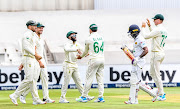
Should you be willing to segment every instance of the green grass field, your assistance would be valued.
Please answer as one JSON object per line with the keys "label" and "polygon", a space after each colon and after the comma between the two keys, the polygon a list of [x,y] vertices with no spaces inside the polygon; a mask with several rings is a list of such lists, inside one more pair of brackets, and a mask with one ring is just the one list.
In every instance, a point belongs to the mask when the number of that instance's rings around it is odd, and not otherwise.
{"label": "green grass field", "polygon": [[[67,108],[72,109],[180,109],[180,87],[170,87],[168,88],[164,88],[165,91],[167,95],[166,96],[167,101],[160,101],[152,102],[151,99],[152,97],[149,96],[145,93],[141,91],[139,93],[139,104],[134,105],[130,105],[124,104],[124,101],[128,100],[129,90],[129,88],[109,88],[111,89],[106,88],[105,91],[104,95],[105,101],[104,103],[95,103],[93,102],[94,100],[86,103],[80,103],[75,101],[75,98],[79,97],[80,95],[77,89],[68,89],[68,91],[66,97],[66,98],[71,102],[67,104],[63,104],[59,103],[60,93],[61,95],[61,90],[49,90],[50,94],[50,97],[55,100],[56,100],[56,102],[52,104],[38,105],[32,105],[32,101],[31,94],[28,95],[26,99],[27,103],[28,104],[23,104],[18,100],[19,105],[17,106],[14,105],[9,98],[9,94],[13,93],[15,91],[0,91],[0,109],[63,109]],[[95,96],[95,99],[98,97],[98,89],[91,89],[89,95],[91,96]],[[39,90],[39,94],[42,99],[42,90]]]}

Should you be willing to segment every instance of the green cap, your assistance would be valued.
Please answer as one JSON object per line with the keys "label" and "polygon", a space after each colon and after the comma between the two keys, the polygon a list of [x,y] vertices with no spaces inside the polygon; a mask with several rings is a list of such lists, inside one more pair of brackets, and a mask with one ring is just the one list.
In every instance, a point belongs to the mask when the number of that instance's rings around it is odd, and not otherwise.
{"label": "green cap", "polygon": [[68,37],[72,34],[74,33],[77,34],[77,32],[71,31],[69,31],[66,36],[67,37]]}
{"label": "green cap", "polygon": [[46,27],[44,25],[39,22],[37,23],[37,27]]}
{"label": "green cap", "polygon": [[31,20],[29,20],[26,24],[27,26],[31,25],[32,26],[36,26],[37,24],[35,21]]}
{"label": "green cap", "polygon": [[156,14],[154,18],[151,19],[157,19],[164,20],[164,16],[161,14],[157,14],[157,16]]}
{"label": "green cap", "polygon": [[96,24],[91,24],[89,27],[89,29],[93,30],[97,30],[97,28],[98,28]]}

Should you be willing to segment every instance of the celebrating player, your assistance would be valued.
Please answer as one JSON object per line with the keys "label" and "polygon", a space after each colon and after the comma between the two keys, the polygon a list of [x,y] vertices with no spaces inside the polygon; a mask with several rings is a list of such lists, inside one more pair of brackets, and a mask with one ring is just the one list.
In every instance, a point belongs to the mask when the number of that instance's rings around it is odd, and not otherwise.
{"label": "celebrating player", "polygon": [[97,82],[98,82],[99,96],[97,100],[94,101],[97,102],[105,102],[104,97],[103,99],[104,87],[103,79],[104,65],[104,41],[103,37],[98,34],[97,32],[97,28],[98,28],[96,24],[91,24],[89,28],[90,36],[88,38],[85,42],[85,51],[80,55],[76,58],[80,59],[87,55],[89,52],[89,57],[88,68],[86,74],[86,78],[85,82],[84,91],[82,95],[79,99],[75,99],[79,102],[87,102],[88,100],[87,101],[88,94],[90,90],[94,77],[96,76]]}
{"label": "celebrating player", "polygon": [[17,100],[23,92],[25,92],[29,87],[31,92],[33,100],[33,105],[34,103],[39,104],[45,104],[46,102],[41,101],[39,98],[37,87],[37,81],[35,81],[35,77],[37,72],[35,70],[35,66],[36,62],[40,60],[42,57],[35,52],[35,48],[36,44],[35,39],[35,33],[34,33],[37,27],[37,23],[31,20],[26,23],[28,29],[27,32],[24,33],[24,37],[22,39],[22,48],[23,58],[22,65],[24,66],[24,70],[25,74],[26,75],[24,79],[13,94],[9,95],[10,98],[12,102],[16,105],[18,105]]}
{"label": "celebrating player", "polygon": [[[139,35],[140,31],[140,28],[136,25],[131,25],[128,32],[130,36],[134,39],[133,48],[133,50],[129,50],[134,54],[129,53],[135,57],[132,61],[132,69],[130,81],[130,91],[129,100],[124,102],[126,103],[124,104],[138,104],[138,94],[139,88],[148,93],[149,95],[155,97],[152,99],[156,99],[158,90],[154,90],[149,86],[144,84],[141,80],[142,69],[146,62],[145,61],[145,55],[148,53],[148,49],[144,38]],[[126,46],[123,46],[122,49],[125,49]]]}
{"label": "celebrating player", "polygon": [[160,65],[163,61],[165,57],[164,48],[167,36],[167,31],[162,24],[164,20],[164,16],[160,14],[157,14],[153,19],[154,19],[154,23],[156,27],[153,29],[152,30],[150,22],[147,18],[147,23],[149,27],[150,33],[146,33],[145,31],[146,23],[143,22],[142,25],[142,32],[145,39],[149,39],[152,38],[151,58],[150,65],[151,63],[150,70],[150,74],[154,81],[156,85],[159,90],[159,96],[157,98],[158,101],[162,101],[166,100],[165,93],[164,93],[162,81],[160,75]]}
{"label": "celebrating player", "polygon": [[76,37],[77,32],[71,31],[69,32],[68,32],[66,36],[68,39],[68,41],[64,46],[65,55],[65,59],[63,65],[64,78],[64,82],[62,86],[61,93],[61,95],[59,103],[68,103],[70,102],[66,100],[65,96],[67,91],[68,85],[70,81],[71,77],[72,77],[77,86],[78,89],[81,94],[83,93],[83,85],[80,78],[78,70],[78,66],[76,62],[77,61],[76,56],[82,52],[82,48],[80,44],[75,40],[77,40]]}
{"label": "celebrating player", "polygon": [[[43,30],[45,26],[43,24],[39,23],[38,22],[35,36],[36,40],[37,38],[36,43],[36,51],[42,58],[43,59],[39,60],[36,67],[37,67],[36,70],[37,71],[35,80],[37,81],[40,75],[40,77],[42,82],[43,96],[43,101],[47,103],[54,103],[55,101],[50,99],[49,97],[48,84],[47,66],[46,65],[47,60],[46,57],[46,53],[44,47],[44,41],[41,36],[41,35],[43,32]],[[24,104],[26,103],[25,99],[29,92],[30,92],[30,88],[26,90],[20,97],[20,101]],[[22,65],[18,68],[21,68],[19,69],[20,71],[23,67]],[[33,104],[38,104],[36,103],[35,103]],[[40,65],[40,69],[39,67]]]}

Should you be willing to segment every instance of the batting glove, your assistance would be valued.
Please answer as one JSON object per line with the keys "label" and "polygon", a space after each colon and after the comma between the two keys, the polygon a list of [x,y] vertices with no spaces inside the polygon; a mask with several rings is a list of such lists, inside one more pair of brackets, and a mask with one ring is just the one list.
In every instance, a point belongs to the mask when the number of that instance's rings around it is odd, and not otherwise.
{"label": "batting glove", "polygon": [[140,58],[141,57],[137,57],[132,60],[132,65],[136,66]]}

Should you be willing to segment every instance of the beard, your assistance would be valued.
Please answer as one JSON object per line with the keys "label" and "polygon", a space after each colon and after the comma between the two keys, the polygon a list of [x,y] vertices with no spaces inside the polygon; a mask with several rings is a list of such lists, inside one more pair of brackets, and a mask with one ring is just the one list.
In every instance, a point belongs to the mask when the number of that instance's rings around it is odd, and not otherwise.
{"label": "beard", "polygon": [[74,43],[76,40],[76,38],[75,40],[72,36],[71,39]]}

